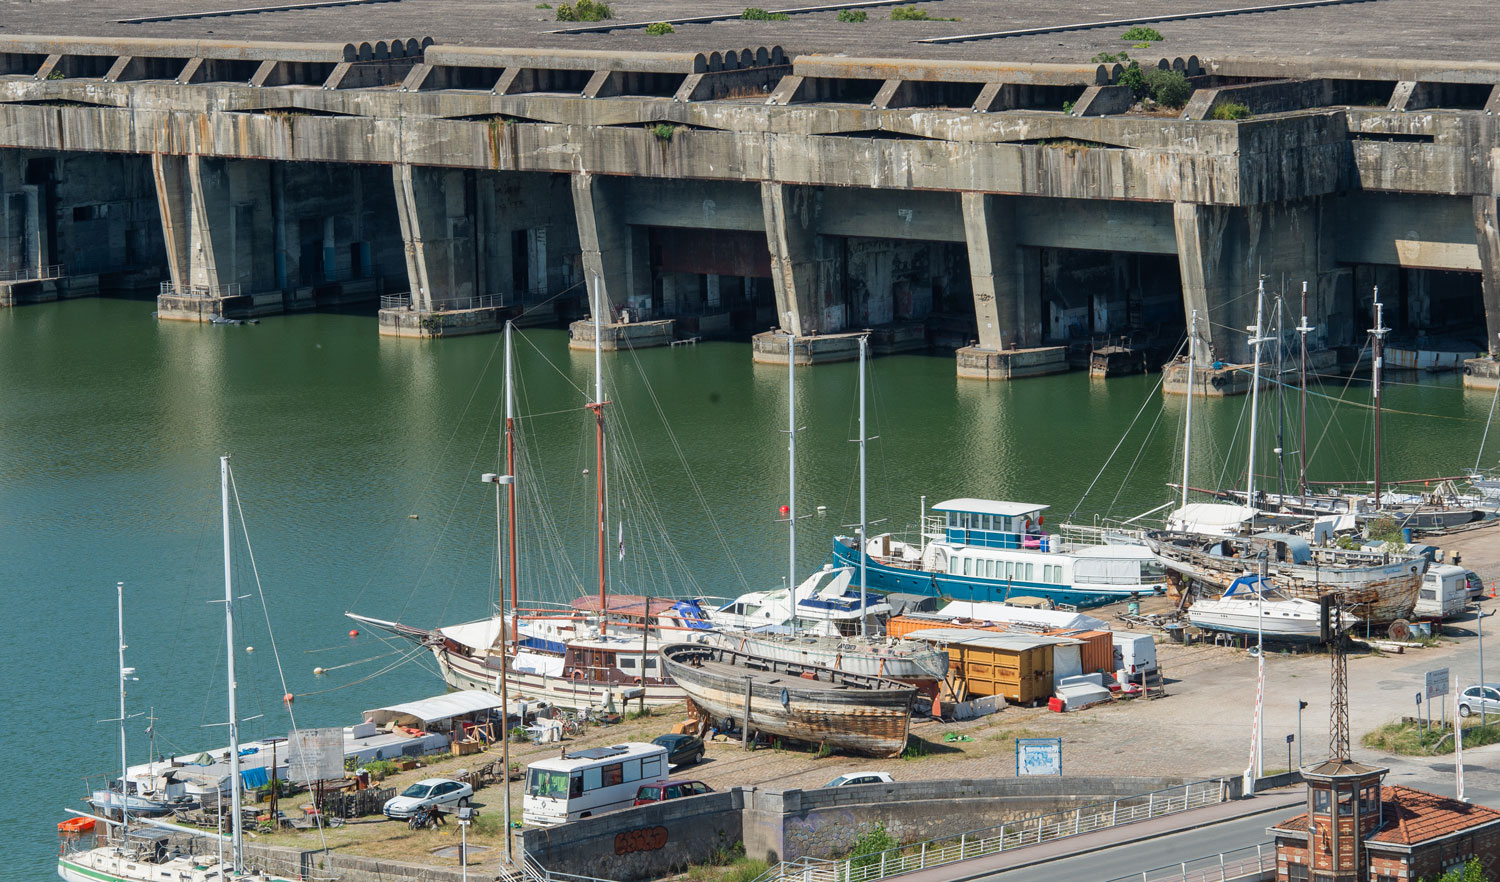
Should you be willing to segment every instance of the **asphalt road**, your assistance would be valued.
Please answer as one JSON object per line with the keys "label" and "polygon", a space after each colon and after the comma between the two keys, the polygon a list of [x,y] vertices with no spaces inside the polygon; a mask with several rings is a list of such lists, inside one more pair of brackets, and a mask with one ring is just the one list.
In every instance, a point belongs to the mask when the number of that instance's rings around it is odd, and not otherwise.
{"label": "asphalt road", "polygon": [[1173,861],[1189,860],[1271,841],[1265,832],[1266,827],[1280,819],[1298,814],[1296,808],[1263,813],[1158,837],[1136,843],[1055,860],[1033,866],[1010,870],[979,878],[1001,882],[1054,882],[1059,879],[1074,882],[1101,882],[1166,866]]}

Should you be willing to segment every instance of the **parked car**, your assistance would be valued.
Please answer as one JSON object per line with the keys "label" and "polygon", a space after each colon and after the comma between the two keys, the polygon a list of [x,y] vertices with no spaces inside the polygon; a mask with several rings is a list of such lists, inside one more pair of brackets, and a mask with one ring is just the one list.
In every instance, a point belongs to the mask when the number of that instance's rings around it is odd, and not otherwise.
{"label": "parked car", "polygon": [[668,764],[674,766],[695,764],[703,758],[705,751],[705,745],[699,737],[683,734],[669,734],[656,737],[652,743],[664,747],[668,750]]}
{"label": "parked car", "polygon": [[412,784],[399,795],[387,801],[382,808],[384,816],[393,819],[407,819],[420,810],[430,807],[467,806],[473,794],[473,788],[468,784],[445,778],[428,778]]}
{"label": "parked car", "polygon": [[894,783],[892,776],[885,772],[860,772],[841,775],[829,782],[824,788],[848,786],[865,784],[888,783]]}
{"label": "parked car", "polygon": [[1466,574],[1469,599],[1477,599],[1483,597],[1484,593],[1484,583],[1474,571],[1468,570]]}
{"label": "parked car", "polygon": [[1460,716],[1465,717],[1481,713],[1500,715],[1500,684],[1475,685],[1465,688],[1458,698],[1457,705],[1457,710]]}
{"label": "parked car", "polygon": [[701,781],[678,779],[655,784],[644,785],[639,788],[634,802],[636,806],[667,800],[715,792]]}

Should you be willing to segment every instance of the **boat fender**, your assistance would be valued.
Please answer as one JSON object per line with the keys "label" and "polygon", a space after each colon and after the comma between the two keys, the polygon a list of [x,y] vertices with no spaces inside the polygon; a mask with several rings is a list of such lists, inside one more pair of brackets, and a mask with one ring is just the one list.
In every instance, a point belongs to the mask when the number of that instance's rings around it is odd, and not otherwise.
{"label": "boat fender", "polygon": [[640,677],[636,677],[632,679],[634,685],[643,685],[643,679]]}

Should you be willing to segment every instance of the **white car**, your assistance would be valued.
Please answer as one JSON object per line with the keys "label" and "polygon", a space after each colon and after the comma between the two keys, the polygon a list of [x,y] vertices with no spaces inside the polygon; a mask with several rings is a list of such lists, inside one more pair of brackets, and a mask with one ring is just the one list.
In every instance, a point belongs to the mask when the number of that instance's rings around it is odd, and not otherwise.
{"label": "white car", "polygon": [[1478,685],[1470,686],[1463,690],[1458,699],[1457,708],[1459,715],[1465,718],[1483,713],[1500,716],[1500,684],[1490,683],[1482,687]]}
{"label": "white car", "polygon": [[474,792],[470,785],[455,780],[440,778],[428,778],[411,785],[399,795],[387,801],[382,810],[386,817],[394,819],[408,819],[419,810],[432,806],[467,806]]}
{"label": "white car", "polygon": [[824,788],[883,783],[894,783],[894,780],[890,774],[883,772],[864,772],[840,775],[827,784]]}

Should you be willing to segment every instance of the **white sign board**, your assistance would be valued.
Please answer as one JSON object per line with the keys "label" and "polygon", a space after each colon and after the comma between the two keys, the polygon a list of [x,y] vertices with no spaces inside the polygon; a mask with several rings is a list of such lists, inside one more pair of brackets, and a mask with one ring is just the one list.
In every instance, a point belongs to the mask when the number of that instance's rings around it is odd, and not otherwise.
{"label": "white sign board", "polygon": [[288,775],[291,780],[306,784],[344,778],[343,728],[331,727],[304,729],[293,732],[288,741]]}
{"label": "white sign board", "polygon": [[1447,667],[1427,672],[1425,678],[1425,698],[1430,699],[1447,695],[1449,691],[1450,676]]}
{"label": "white sign board", "polygon": [[1016,776],[1062,776],[1062,747],[1060,738],[1017,738],[1016,743]]}

